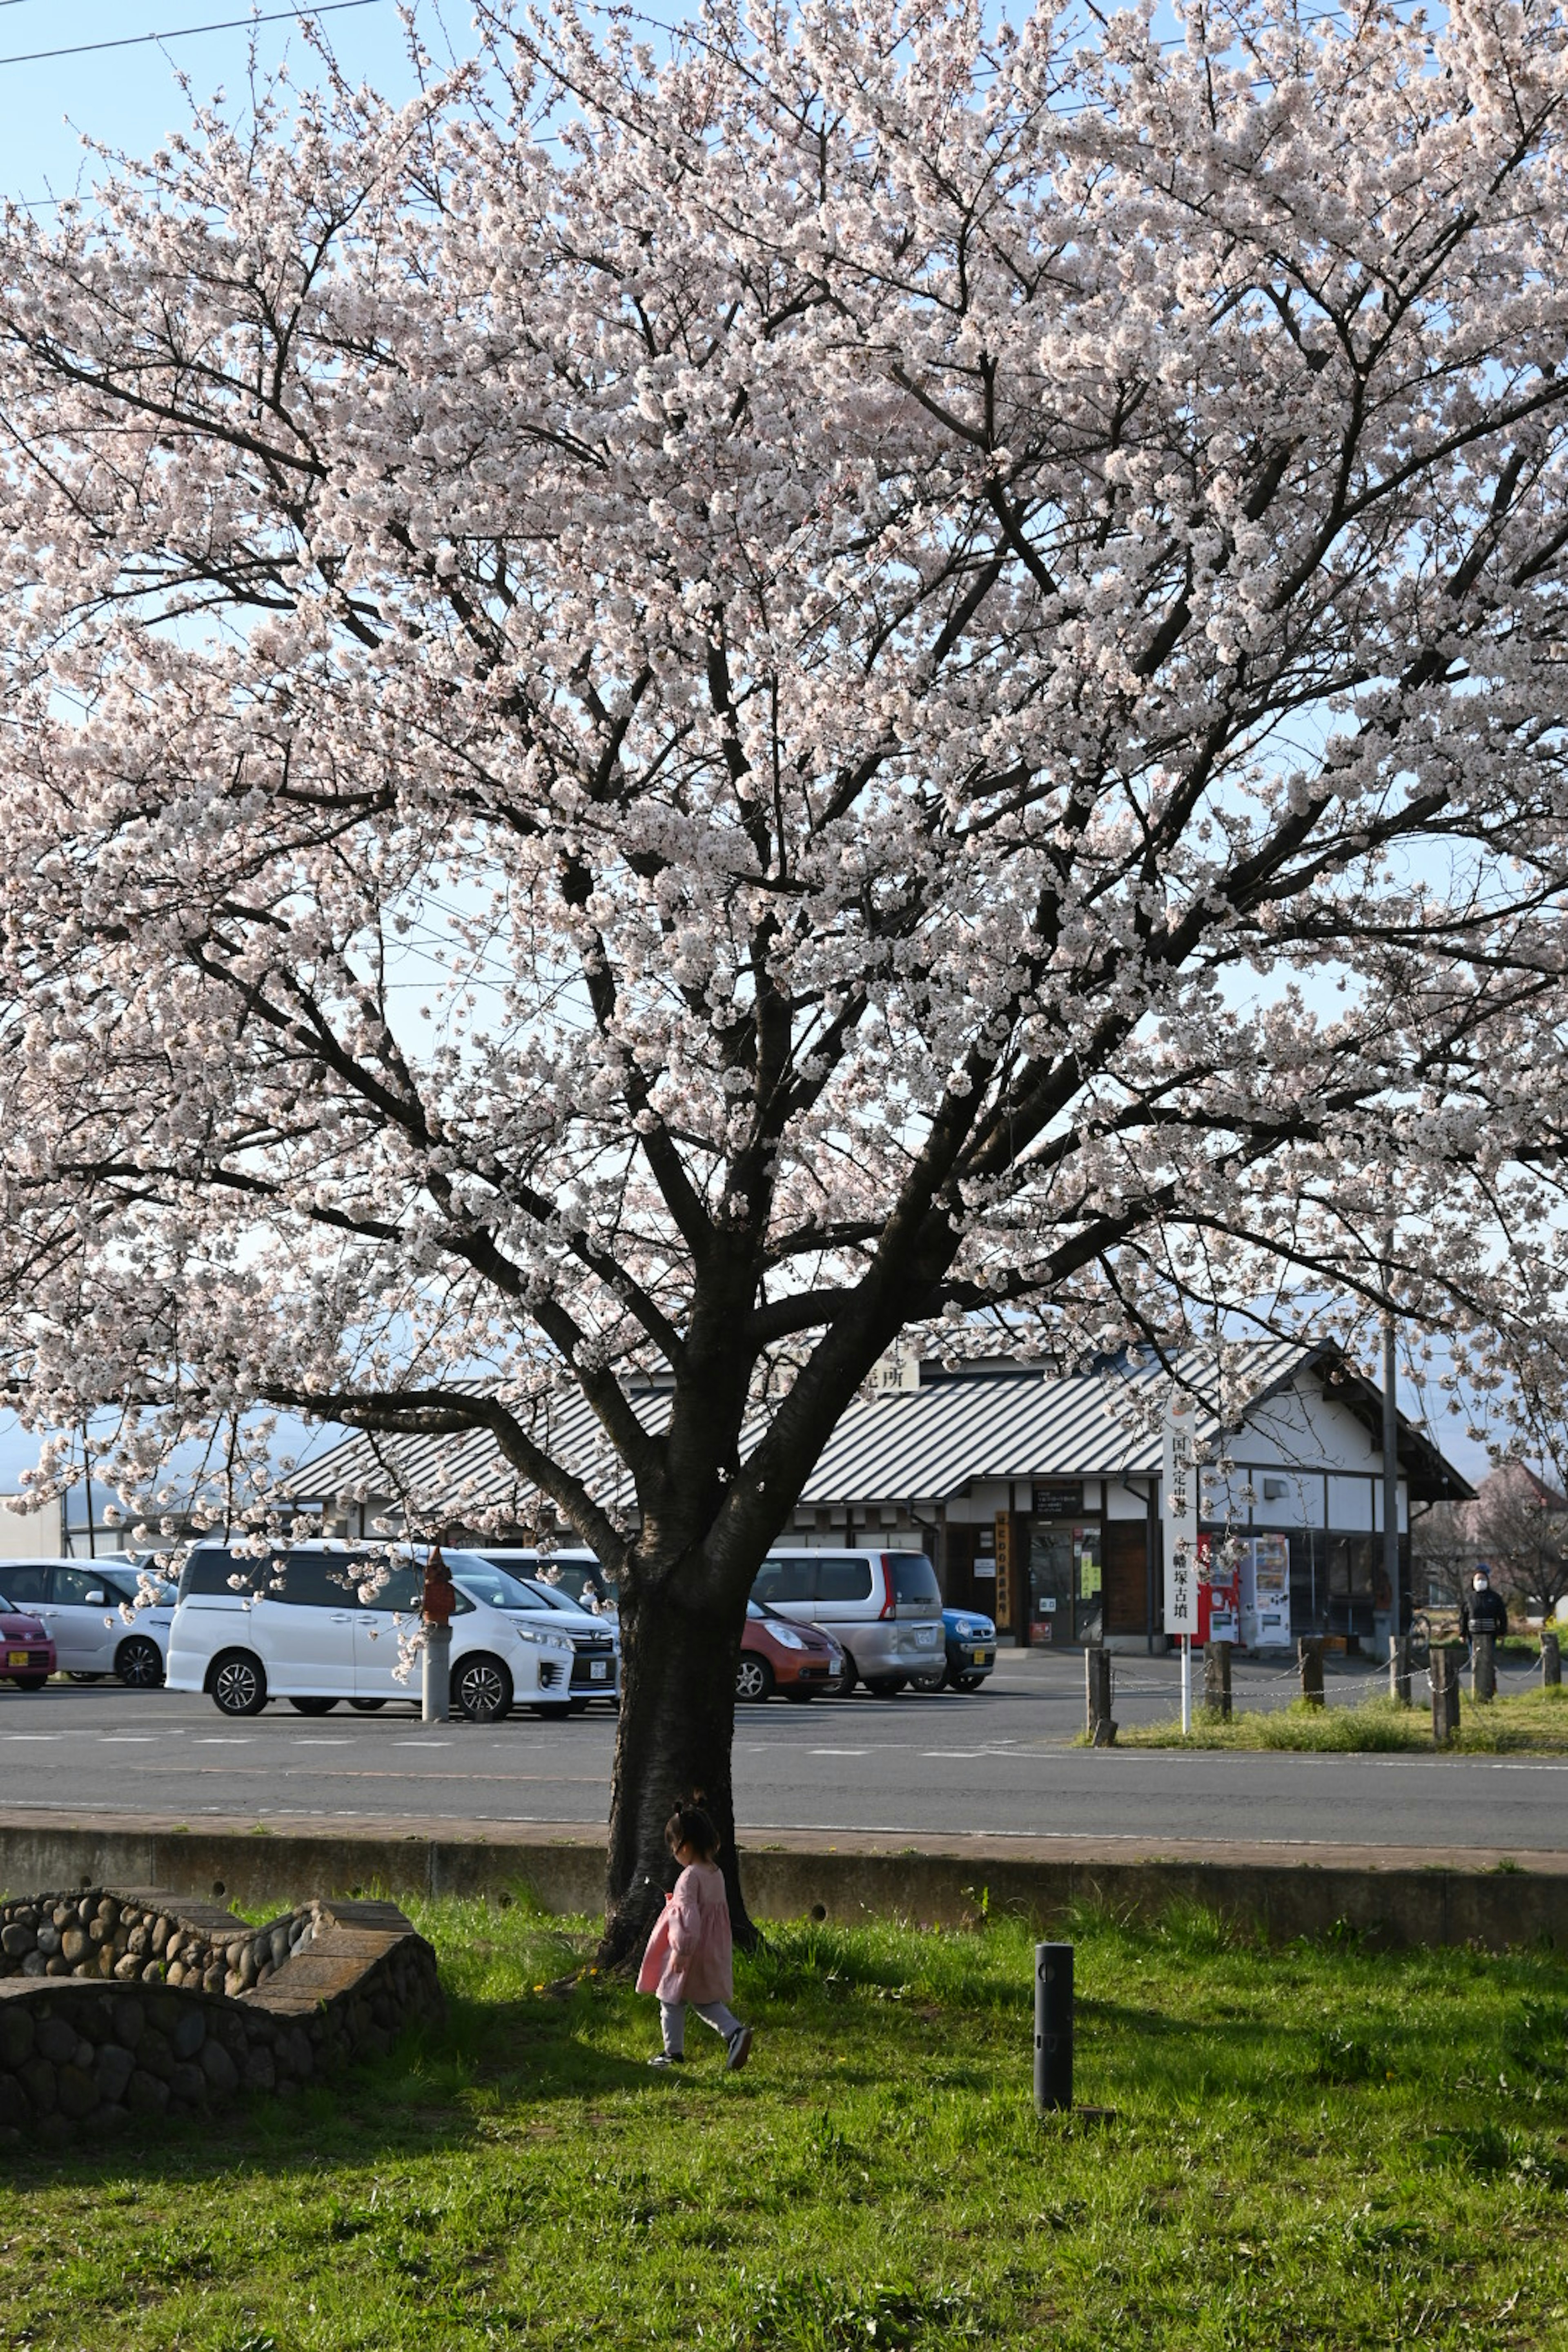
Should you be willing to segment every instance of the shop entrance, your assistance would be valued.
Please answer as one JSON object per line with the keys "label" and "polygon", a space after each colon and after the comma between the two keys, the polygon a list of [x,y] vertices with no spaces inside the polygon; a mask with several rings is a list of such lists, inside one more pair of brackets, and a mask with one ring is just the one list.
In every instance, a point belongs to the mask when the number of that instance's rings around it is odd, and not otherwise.
{"label": "shop entrance", "polygon": [[1098,1643],[1101,1639],[1103,1618],[1103,1534],[1099,1522],[1035,1520],[1031,1528],[1028,1574],[1028,1639],[1031,1644],[1064,1646]]}

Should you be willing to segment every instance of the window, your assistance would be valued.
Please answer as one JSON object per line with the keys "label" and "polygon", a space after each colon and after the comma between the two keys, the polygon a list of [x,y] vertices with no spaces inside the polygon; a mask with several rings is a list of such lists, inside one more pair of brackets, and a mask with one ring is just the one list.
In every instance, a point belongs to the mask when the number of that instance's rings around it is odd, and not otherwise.
{"label": "window", "polygon": [[[810,1555],[766,1560],[753,1583],[753,1597],[769,1605],[784,1602],[809,1601],[816,1597],[816,1564]],[[867,1592],[869,1588],[868,1569]]]}
{"label": "window", "polygon": [[[268,1570],[268,1561],[247,1558],[237,1559],[227,1549],[214,1547],[194,1550],[181,1571],[178,1591],[181,1601],[194,1595],[237,1597],[259,1588]],[[244,1580],[238,1588],[230,1580],[237,1576]]]}
{"label": "window", "polygon": [[447,1560],[453,1574],[475,1599],[499,1610],[550,1613],[552,1604],[519,1577],[481,1559],[477,1555],[452,1554]]}
{"label": "window", "polygon": [[873,1587],[871,1562],[867,1559],[854,1556],[824,1556],[819,1559],[816,1590],[814,1597],[824,1601],[849,1603],[870,1600]]}
{"label": "window", "polygon": [[[268,1597],[298,1606],[342,1611],[359,1607],[357,1586],[375,1571],[377,1562],[327,1553],[294,1552],[279,1563],[275,1576],[267,1583]],[[377,1605],[387,1605],[377,1596]]]}
{"label": "window", "polygon": [[[363,1606],[379,1611],[420,1613],[423,1608],[424,1571],[406,1561],[355,1562],[349,1571],[352,1580],[346,1593],[338,1586],[338,1606],[346,1599],[349,1605]],[[359,1600],[361,1587],[371,1588],[363,1602]],[[289,1598],[293,1598],[291,1564]]]}
{"label": "window", "polygon": [[51,1573],[50,1597],[58,1606],[89,1605],[89,1595],[102,1595],[104,1603],[118,1605],[123,1596],[120,1586],[102,1572],[89,1567],[54,1568]]}
{"label": "window", "polygon": [[5,1562],[0,1565],[0,1587],[8,1601],[18,1610],[28,1610],[46,1601],[47,1569],[41,1564]]}
{"label": "window", "polygon": [[902,1603],[941,1603],[941,1592],[932,1564],[924,1555],[895,1554],[890,1557],[895,1601]]}

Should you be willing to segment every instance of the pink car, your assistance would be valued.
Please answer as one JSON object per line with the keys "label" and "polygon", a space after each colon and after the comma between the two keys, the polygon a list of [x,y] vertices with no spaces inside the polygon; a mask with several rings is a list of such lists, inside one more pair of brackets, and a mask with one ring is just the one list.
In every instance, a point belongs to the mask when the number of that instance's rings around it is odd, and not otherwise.
{"label": "pink car", "polygon": [[41,1688],[57,1669],[56,1643],[38,1619],[15,1609],[0,1590],[0,1676],[11,1680],[18,1689],[32,1692]]}

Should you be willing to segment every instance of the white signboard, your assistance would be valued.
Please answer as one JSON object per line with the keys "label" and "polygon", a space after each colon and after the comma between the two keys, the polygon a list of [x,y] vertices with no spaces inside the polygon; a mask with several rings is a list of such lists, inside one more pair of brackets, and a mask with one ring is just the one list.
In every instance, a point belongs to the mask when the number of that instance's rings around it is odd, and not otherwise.
{"label": "white signboard", "polygon": [[1199,1630],[1198,1600],[1198,1473],[1194,1456],[1195,1401],[1173,1389],[1165,1411],[1163,1454],[1162,1507],[1164,1570],[1164,1630],[1168,1635],[1195,1635]]}

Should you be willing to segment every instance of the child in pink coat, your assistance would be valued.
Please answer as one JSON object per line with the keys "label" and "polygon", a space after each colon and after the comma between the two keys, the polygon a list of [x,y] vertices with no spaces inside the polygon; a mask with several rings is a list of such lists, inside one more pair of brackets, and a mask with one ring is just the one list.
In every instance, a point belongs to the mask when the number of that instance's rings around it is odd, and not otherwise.
{"label": "child in pink coat", "polygon": [[656,2069],[683,2063],[686,2011],[689,2006],[726,2041],[728,2072],[739,2071],[747,2062],[752,2040],[752,2030],[738,2021],[727,2004],[732,1994],[732,1945],[727,1896],[722,1874],[715,1864],[721,1843],[710,1819],[698,1804],[679,1807],[667,1825],[666,1840],[681,1873],[649,1937],[637,1978],[637,1990],[657,1993],[660,2005],[663,2050],[649,2062]]}

